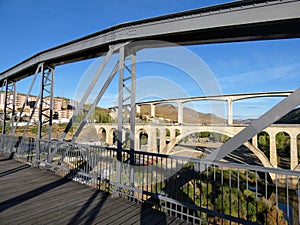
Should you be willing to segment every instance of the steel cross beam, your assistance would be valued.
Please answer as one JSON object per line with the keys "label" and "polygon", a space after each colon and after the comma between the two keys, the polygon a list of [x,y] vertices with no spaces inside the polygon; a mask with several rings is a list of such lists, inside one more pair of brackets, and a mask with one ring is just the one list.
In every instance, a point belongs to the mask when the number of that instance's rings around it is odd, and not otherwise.
{"label": "steel cross beam", "polygon": [[6,119],[8,118],[8,114],[11,113],[11,120],[10,129],[11,133],[13,130],[15,119],[15,108],[16,90],[16,82],[14,81],[10,81],[6,79],[5,78],[3,85],[4,83],[3,87],[5,88],[4,104],[4,108],[2,126],[2,134],[5,134],[9,131],[7,130],[6,129]]}

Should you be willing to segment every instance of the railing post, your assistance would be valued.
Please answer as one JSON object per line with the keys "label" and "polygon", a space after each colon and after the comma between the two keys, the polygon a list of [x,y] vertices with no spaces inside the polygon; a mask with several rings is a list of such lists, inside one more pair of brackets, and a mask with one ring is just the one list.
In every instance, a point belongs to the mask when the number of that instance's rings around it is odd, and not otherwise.
{"label": "railing post", "polygon": [[[40,160],[40,146],[41,148],[40,141],[42,139],[36,139],[36,156],[35,160]],[[35,163],[35,165],[39,163],[35,162],[34,165]]]}

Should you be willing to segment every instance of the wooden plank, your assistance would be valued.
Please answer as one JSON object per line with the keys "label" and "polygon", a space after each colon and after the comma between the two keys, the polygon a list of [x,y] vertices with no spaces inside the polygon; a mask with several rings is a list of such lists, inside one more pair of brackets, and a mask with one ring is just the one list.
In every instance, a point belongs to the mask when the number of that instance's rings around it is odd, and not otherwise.
{"label": "wooden plank", "polygon": [[[126,203],[128,204],[123,205],[122,209],[118,207],[118,211],[117,212],[114,208],[106,217],[102,217],[100,213],[95,217],[95,223],[97,220],[97,224],[119,224],[115,222],[115,221],[121,218],[124,222],[124,217],[134,215],[137,211],[138,213],[137,207],[137,203],[131,202]],[[100,215],[101,217],[100,219]]]}
{"label": "wooden plank", "polygon": [[[140,220],[133,224],[138,225],[142,223],[143,224],[149,224],[150,221],[150,224],[155,224],[155,221],[157,222],[161,221],[163,219],[165,218],[165,215],[163,215],[164,218],[162,218],[162,217],[161,213],[153,210],[151,210],[151,212],[144,216],[141,215]],[[157,218],[160,220],[158,221],[156,221],[156,219],[155,218]],[[151,223],[152,220],[154,220],[154,223]]]}
{"label": "wooden plank", "polygon": [[[47,214],[51,213],[54,211],[61,210],[68,206],[69,205],[74,205],[74,201],[67,201],[67,202],[62,199],[61,201],[58,201],[55,195],[51,196],[47,196],[47,198],[43,198],[37,197],[36,201],[31,201],[21,204],[17,207],[14,207],[5,211],[5,216],[11,216],[15,213],[20,213],[20,214],[24,212],[26,215],[24,219],[28,218],[28,219],[33,216],[37,213],[41,216],[47,216]],[[65,198],[72,199],[76,199],[75,205],[76,204],[84,203],[85,200],[86,202],[86,190],[82,189],[84,190],[78,190],[67,193],[64,193],[59,196],[63,196],[64,200]],[[48,204],[56,207],[49,208]]]}
{"label": "wooden plank", "polygon": [[109,194],[75,182],[71,181],[36,168],[28,168],[25,164],[9,160],[4,161],[0,159],[0,218],[1,224],[99,224],[168,224],[172,223],[179,224],[183,220],[178,220],[171,216],[167,216],[163,213],[134,202],[128,201],[123,198],[116,198],[112,199]]}
{"label": "wooden plank", "polygon": [[[132,218],[134,218],[141,214],[140,210],[137,210],[137,209],[134,204],[134,206],[129,207],[125,210],[124,211],[124,215],[122,217],[116,218],[111,222],[114,224],[132,224],[136,220],[132,221]],[[100,221],[100,223],[95,223],[98,224],[105,224],[105,221]]]}
{"label": "wooden plank", "polygon": [[85,221],[95,217],[99,212],[102,217],[107,218],[107,214],[108,214],[113,211],[117,210],[118,211],[122,205],[126,204],[123,199],[116,200],[114,201],[111,199],[107,200],[109,201],[100,202],[91,205],[82,212],[79,211],[82,209],[81,207],[70,210],[67,212],[63,213],[60,217],[54,218],[51,220],[49,224],[63,224],[68,223],[72,224],[85,223]]}
{"label": "wooden plank", "polygon": [[[63,201],[67,203],[65,204],[61,204],[52,208],[45,210],[41,213],[37,214],[40,216],[35,218],[31,220],[36,224],[37,223],[41,223],[46,224],[50,222],[55,219],[57,219],[61,217],[63,217],[68,214],[76,214],[76,212],[80,211],[81,207],[86,204],[86,198],[82,198],[80,197],[76,199],[76,202],[69,201],[69,202],[65,200]],[[100,199],[96,197],[95,201],[100,201]]]}

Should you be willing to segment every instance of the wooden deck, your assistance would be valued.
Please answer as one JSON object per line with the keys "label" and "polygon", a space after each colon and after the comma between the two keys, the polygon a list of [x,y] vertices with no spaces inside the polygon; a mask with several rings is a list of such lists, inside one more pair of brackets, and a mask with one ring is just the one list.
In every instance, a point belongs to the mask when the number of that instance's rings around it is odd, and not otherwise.
{"label": "wooden deck", "polygon": [[46,171],[31,167],[28,165],[6,158],[0,157],[0,224],[92,224],[189,224],[189,223],[143,206],[143,205],[128,201],[122,198],[112,198],[106,193],[52,174]]}

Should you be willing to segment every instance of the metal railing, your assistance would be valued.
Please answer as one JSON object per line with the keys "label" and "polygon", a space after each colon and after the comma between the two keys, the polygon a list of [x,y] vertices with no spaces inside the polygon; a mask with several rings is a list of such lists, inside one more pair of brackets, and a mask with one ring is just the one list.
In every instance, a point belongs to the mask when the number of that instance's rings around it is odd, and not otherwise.
{"label": "metal railing", "polygon": [[[14,154],[15,159],[52,170],[57,174],[68,177],[74,180],[111,193],[115,196],[122,196],[154,207],[164,212],[198,224],[300,224],[300,188],[299,183],[300,171],[295,171],[221,162],[210,162],[200,159],[158,154],[138,151],[133,152],[134,156],[134,163],[129,162],[131,151],[122,149],[122,161],[117,161],[117,149],[98,146],[90,146],[57,141],[51,141],[2,135],[0,139],[0,148],[3,154]],[[40,150],[35,149],[39,140]],[[53,154],[53,159],[49,160],[49,154]]]}

